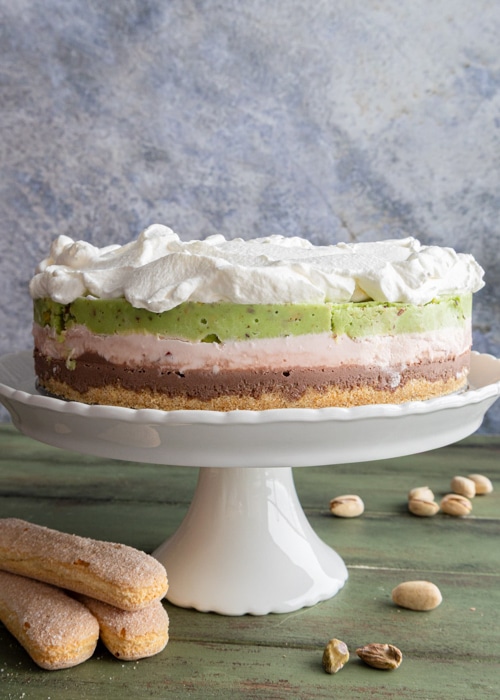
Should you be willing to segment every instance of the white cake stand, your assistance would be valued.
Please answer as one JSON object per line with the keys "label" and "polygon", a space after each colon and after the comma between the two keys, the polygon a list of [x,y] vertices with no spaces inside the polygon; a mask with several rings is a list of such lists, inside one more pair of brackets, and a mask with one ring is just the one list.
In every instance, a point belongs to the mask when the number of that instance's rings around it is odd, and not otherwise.
{"label": "white cake stand", "polygon": [[200,467],[198,484],[189,511],[176,533],[153,553],[166,566],[170,583],[168,599],[176,605],[229,615],[280,613],[293,611],[332,597],[346,583],[347,568],[338,554],[318,538],[305,516],[295,490],[291,468],[366,461],[413,454],[450,444],[473,433],[480,425],[486,412],[500,394],[500,361],[489,355],[473,354],[469,390],[452,396],[400,405],[378,405],[345,409],[340,408],[221,412],[136,410],[67,402],[37,394],[30,351],[0,357],[0,400],[10,412],[14,425],[26,435],[58,447],[104,457],[166,465]]}

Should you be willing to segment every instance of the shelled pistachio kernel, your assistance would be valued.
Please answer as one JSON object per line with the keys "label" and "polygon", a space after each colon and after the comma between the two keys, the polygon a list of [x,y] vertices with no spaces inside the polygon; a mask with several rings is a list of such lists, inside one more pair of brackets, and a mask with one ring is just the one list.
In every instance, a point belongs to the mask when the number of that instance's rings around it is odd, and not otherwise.
{"label": "shelled pistachio kernel", "polygon": [[469,478],[461,476],[455,476],[451,481],[450,487],[452,492],[466,497],[467,498],[473,498],[476,494],[476,485],[474,481]]}
{"label": "shelled pistachio kernel", "polygon": [[434,500],[423,498],[413,498],[408,500],[408,510],[413,514],[422,517],[430,517],[435,515],[439,510],[439,506]]}
{"label": "shelled pistachio kernel", "polygon": [[349,518],[361,515],[364,511],[364,504],[361,498],[358,495],[350,494],[334,497],[330,502],[330,512],[337,517]]}
{"label": "shelled pistachio kernel", "polygon": [[402,652],[396,647],[390,644],[371,643],[357,649],[356,654],[368,665],[374,668],[386,670],[390,670],[398,668],[402,661]]}
{"label": "shelled pistachio kernel", "polygon": [[322,663],[325,672],[332,674],[336,673],[343,668],[349,659],[349,653],[347,645],[342,641],[333,637],[327,644],[323,652]]}
{"label": "shelled pistachio kernel", "polygon": [[482,495],[490,493],[493,491],[493,485],[490,479],[484,475],[478,474],[469,474],[467,478],[471,480],[475,483],[476,495]]}
{"label": "shelled pistachio kernel", "polygon": [[452,493],[446,495],[441,499],[440,506],[442,511],[447,514],[458,517],[462,517],[468,515],[472,510],[472,504],[469,499],[459,494]]}
{"label": "shelled pistachio kernel", "polygon": [[416,611],[429,611],[439,606],[442,601],[442,595],[438,587],[431,582],[423,580],[416,580],[414,581],[408,581],[401,583],[392,590],[391,597],[394,603],[399,606]]}
{"label": "shelled pistachio kernel", "polygon": [[408,494],[408,500],[411,500],[415,498],[428,500],[430,501],[434,501],[434,494],[431,489],[427,486],[423,486],[421,487],[416,487],[410,490]]}

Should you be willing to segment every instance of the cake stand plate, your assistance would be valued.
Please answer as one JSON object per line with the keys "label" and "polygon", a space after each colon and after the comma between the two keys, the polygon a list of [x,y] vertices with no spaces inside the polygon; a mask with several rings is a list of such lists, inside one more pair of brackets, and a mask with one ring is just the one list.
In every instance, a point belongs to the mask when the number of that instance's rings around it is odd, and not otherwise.
{"label": "cake stand plate", "polygon": [[58,447],[109,458],[200,468],[198,482],[189,511],[176,533],[153,553],[167,568],[170,584],[168,599],[176,605],[229,615],[280,613],[293,611],[332,597],[347,581],[347,568],[338,554],[319,539],[307,520],[297,496],[291,468],[368,461],[417,453],[451,444],[473,433],[480,425],[487,410],[500,395],[500,360],[473,352],[469,390],[450,396],[398,405],[377,405],[351,408],[295,409],[226,412],[137,410],[110,406],[91,406],[40,395],[36,389],[30,351],[0,357],[0,400],[10,413],[15,427],[30,437]]}

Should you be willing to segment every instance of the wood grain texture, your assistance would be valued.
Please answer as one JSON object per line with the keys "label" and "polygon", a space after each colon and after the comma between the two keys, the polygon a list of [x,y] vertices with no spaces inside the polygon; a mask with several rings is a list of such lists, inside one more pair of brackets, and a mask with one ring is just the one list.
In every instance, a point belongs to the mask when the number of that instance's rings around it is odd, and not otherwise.
{"label": "wood grain texture", "polygon": [[[346,559],[350,580],[337,596],[315,606],[285,615],[227,617],[182,609],[166,603],[170,620],[170,642],[160,655],[137,662],[118,662],[100,644],[93,659],[74,669],[49,674],[38,669],[4,627],[0,625],[0,698],[90,699],[134,697],[282,699],[334,698],[367,698],[488,700],[498,697],[498,668],[500,613],[500,437],[476,435],[458,444],[420,455],[377,462],[293,470],[300,501],[314,529]],[[0,515],[19,517],[81,535],[114,540],[150,551],[175,530],[187,511],[196,483],[197,469],[132,464],[84,456],[41,445],[19,434],[9,425],[0,427]],[[485,473],[497,489],[491,495],[474,498],[472,516],[461,520],[440,514],[430,519],[417,518],[406,511],[406,493],[414,486],[429,485],[438,496],[447,492],[454,474]],[[395,607],[390,598],[391,589],[403,580],[425,578],[439,585],[444,602],[432,612],[420,613]],[[397,671],[385,672],[368,668],[354,655],[355,648],[370,642],[390,642],[403,650],[403,663]],[[333,636],[343,639],[351,651],[351,661],[333,677],[322,671],[321,660],[324,645]],[[365,502],[365,514],[347,521],[328,514],[329,498],[344,493],[358,493]]]}

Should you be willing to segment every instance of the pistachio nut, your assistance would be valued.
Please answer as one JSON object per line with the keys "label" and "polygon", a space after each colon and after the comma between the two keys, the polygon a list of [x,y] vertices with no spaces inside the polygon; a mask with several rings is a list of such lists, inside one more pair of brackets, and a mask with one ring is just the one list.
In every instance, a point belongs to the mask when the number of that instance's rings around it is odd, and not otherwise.
{"label": "pistachio nut", "polygon": [[413,514],[422,517],[430,517],[435,515],[439,510],[439,505],[435,501],[431,499],[421,498],[413,498],[408,501],[408,510]]}
{"label": "pistachio nut", "polygon": [[446,495],[441,499],[440,506],[442,511],[447,514],[458,517],[462,517],[468,515],[472,510],[472,504],[468,498],[459,494],[452,493]]}
{"label": "pistachio nut", "polygon": [[450,487],[452,492],[466,497],[467,498],[473,498],[476,494],[476,485],[474,481],[469,478],[461,476],[455,476],[451,481]]}
{"label": "pistachio nut", "polygon": [[364,504],[362,500],[358,495],[348,494],[333,498],[330,502],[330,512],[335,516],[347,518],[356,517],[360,515],[364,512]]}
{"label": "pistachio nut", "polygon": [[469,474],[467,478],[471,480],[475,483],[476,495],[482,495],[490,493],[493,491],[493,486],[491,480],[487,477],[483,475],[479,474]]}
{"label": "pistachio nut", "polygon": [[417,611],[429,611],[439,606],[442,601],[442,596],[438,587],[431,582],[423,580],[416,580],[414,581],[408,581],[401,583],[392,590],[391,597],[394,603],[398,606]]}
{"label": "pistachio nut", "polygon": [[378,669],[390,670],[398,668],[402,661],[402,652],[396,647],[390,644],[371,643],[357,649],[356,654],[368,665]]}
{"label": "pistachio nut", "polygon": [[431,489],[427,486],[420,487],[416,487],[410,490],[408,494],[408,500],[415,498],[424,499],[432,501],[434,500],[434,494]]}
{"label": "pistachio nut", "polygon": [[337,673],[345,664],[349,659],[349,653],[347,645],[339,639],[334,638],[329,641],[324,650],[323,655],[322,662],[324,670],[328,673],[331,674]]}

